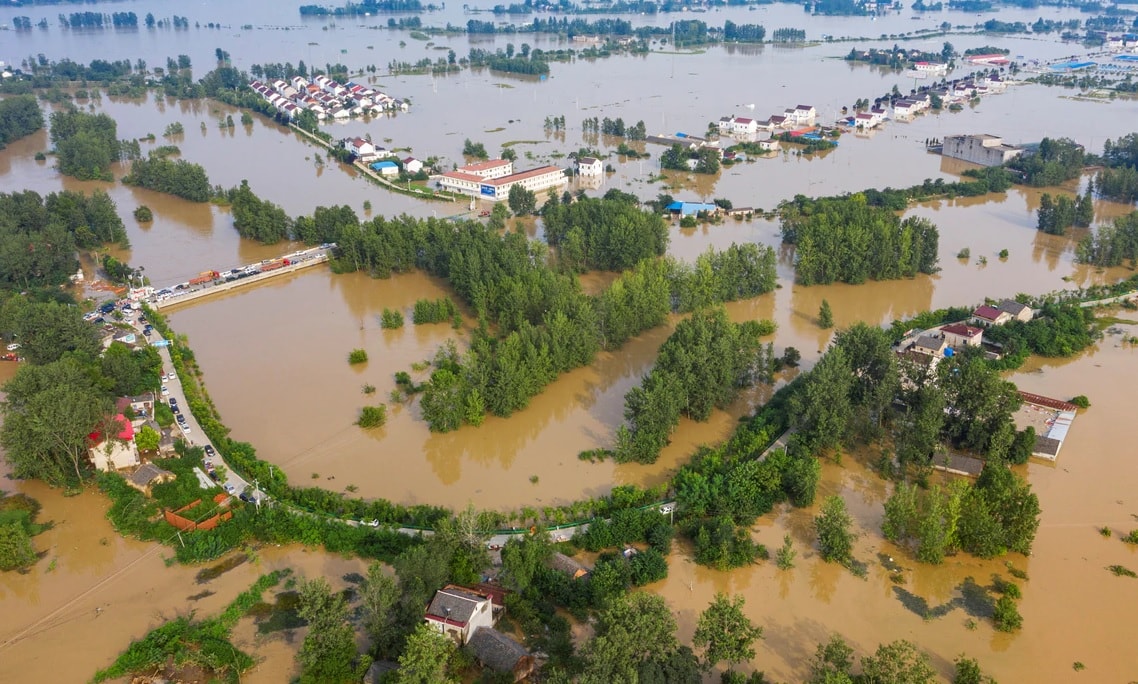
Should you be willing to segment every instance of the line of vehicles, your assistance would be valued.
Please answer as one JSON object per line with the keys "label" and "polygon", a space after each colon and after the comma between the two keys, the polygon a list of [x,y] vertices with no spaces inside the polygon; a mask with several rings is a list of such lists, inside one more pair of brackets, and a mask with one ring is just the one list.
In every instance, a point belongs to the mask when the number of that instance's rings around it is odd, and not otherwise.
{"label": "line of vehicles", "polygon": [[201,288],[223,283],[227,283],[274,271],[285,267],[295,265],[325,256],[328,252],[336,247],[336,243],[324,243],[318,247],[302,250],[273,259],[267,259],[257,263],[224,271],[209,270],[203,271],[193,278],[173,286],[156,290],[151,297],[152,301],[161,302],[178,297]]}

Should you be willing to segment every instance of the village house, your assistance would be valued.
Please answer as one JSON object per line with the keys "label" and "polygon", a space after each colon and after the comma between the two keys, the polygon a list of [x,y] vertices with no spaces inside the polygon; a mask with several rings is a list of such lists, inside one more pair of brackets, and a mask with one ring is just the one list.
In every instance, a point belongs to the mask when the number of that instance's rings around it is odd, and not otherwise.
{"label": "village house", "polygon": [[413,157],[408,157],[402,160],[403,167],[406,172],[412,174],[416,174],[423,170],[423,163],[419,160]]}
{"label": "village house", "polygon": [[1028,322],[1033,319],[1034,313],[1031,307],[1015,301],[1014,300],[1004,299],[997,306],[999,310],[1006,312],[1015,320],[1023,322]]}
{"label": "village house", "polygon": [[912,117],[916,112],[914,108],[915,103],[906,99],[902,99],[893,103],[893,112],[894,118],[905,119]]}
{"label": "village house", "polygon": [[780,148],[780,144],[778,140],[770,139],[765,140],[758,141],[759,148],[764,152],[772,152],[776,151]]}
{"label": "village house", "polygon": [[514,683],[525,680],[535,670],[535,660],[525,647],[512,638],[490,627],[479,627],[473,633],[466,647],[468,652],[485,667],[498,672],[512,674]]}
{"label": "village house", "polygon": [[479,628],[493,628],[494,624],[493,603],[490,597],[472,590],[452,585],[448,585],[436,592],[424,616],[424,622],[442,634],[453,639],[460,645],[465,645]]}
{"label": "village house", "polygon": [[941,330],[948,345],[954,348],[970,346],[981,346],[983,330],[963,323],[955,323],[949,325],[943,326]]}
{"label": "village house", "polygon": [[943,75],[947,74],[948,67],[947,64],[923,61],[919,61],[914,64],[914,70],[920,73],[934,75]]}
{"label": "village house", "polygon": [[603,162],[599,159],[592,157],[581,157],[577,159],[577,170],[579,175],[586,176],[598,176],[603,174],[604,170]]}
{"label": "village house", "polygon": [[113,420],[119,425],[118,430],[113,438],[106,438],[101,431],[97,430],[88,435],[91,445],[89,453],[93,466],[98,470],[108,472],[133,467],[139,465],[140,461],[138,450],[134,440],[134,429],[132,423],[121,413],[114,416]]}
{"label": "village house", "polygon": [[731,132],[733,136],[751,136],[755,135],[758,129],[758,122],[749,118],[736,117],[733,121]]}
{"label": "village house", "polygon": [[374,145],[370,142],[362,138],[356,137],[349,142],[348,147],[349,152],[362,161],[367,161],[375,157],[376,150]]}
{"label": "village house", "polygon": [[989,305],[983,305],[974,310],[972,316],[972,322],[983,327],[1001,325],[1013,319],[1011,314],[1000,309]]}
{"label": "village house", "polygon": [[939,358],[944,356],[948,345],[944,338],[933,331],[931,335],[927,333],[919,336],[910,349],[912,351],[918,354]]}
{"label": "village house", "polygon": [[550,568],[567,575],[572,579],[578,579],[589,574],[590,570],[586,567],[574,559],[560,552],[555,552],[549,559],[548,563]]}
{"label": "village house", "polygon": [[718,130],[721,135],[728,135],[733,131],[734,117],[730,116],[720,117],[718,124]]}
{"label": "village house", "polygon": [[872,113],[860,112],[855,117],[855,127],[860,129],[867,130],[875,128],[878,124],[878,120]]}
{"label": "village house", "polygon": [[175,473],[159,468],[151,463],[147,463],[140,466],[126,478],[127,484],[133,488],[141,492],[149,498],[152,494],[152,487],[157,484],[173,481],[176,477]]}
{"label": "village house", "polygon": [[808,125],[813,123],[816,116],[816,109],[810,105],[799,104],[795,108],[786,110],[785,115],[790,120],[796,125]]}
{"label": "village house", "polygon": [[794,124],[784,115],[773,115],[769,117],[768,122],[769,127],[768,130],[772,130],[776,128],[788,128]]}

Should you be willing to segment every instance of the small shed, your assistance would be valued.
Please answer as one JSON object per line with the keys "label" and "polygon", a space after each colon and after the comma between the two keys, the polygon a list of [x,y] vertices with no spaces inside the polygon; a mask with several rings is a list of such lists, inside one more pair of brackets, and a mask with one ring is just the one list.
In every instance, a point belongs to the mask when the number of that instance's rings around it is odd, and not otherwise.
{"label": "small shed", "polygon": [[590,572],[589,569],[574,559],[560,552],[556,552],[549,558],[549,566],[553,569],[568,575],[573,579],[577,579],[586,575]]}
{"label": "small shed", "polygon": [[534,658],[525,647],[512,638],[490,627],[479,627],[472,635],[466,647],[469,653],[485,667],[501,673],[512,673],[514,682],[524,681],[535,669]]}
{"label": "small shed", "polygon": [[715,213],[719,211],[719,206],[709,203],[689,202],[677,201],[666,206],[666,211],[673,214],[678,214],[682,216],[694,215],[703,212]]}
{"label": "small shed", "polygon": [[395,176],[399,174],[399,166],[393,161],[382,161],[376,162],[370,165],[370,168],[383,176]]}
{"label": "small shed", "polygon": [[174,480],[177,476],[173,473],[160,468],[151,463],[145,463],[137,468],[127,479],[127,483],[132,487],[142,492],[147,496],[151,496],[151,490],[154,485]]}

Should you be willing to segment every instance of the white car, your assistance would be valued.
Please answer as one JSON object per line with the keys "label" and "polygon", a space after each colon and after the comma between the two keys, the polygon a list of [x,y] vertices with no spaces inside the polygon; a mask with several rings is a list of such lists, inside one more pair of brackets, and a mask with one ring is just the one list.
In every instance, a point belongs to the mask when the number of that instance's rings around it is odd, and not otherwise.
{"label": "white car", "polygon": [[224,487],[227,492],[232,495],[236,493],[235,486],[229,483],[225,483]]}
{"label": "white car", "polygon": [[163,396],[167,396],[170,394],[169,389],[164,383],[161,387],[161,393]]}
{"label": "white car", "polygon": [[191,429],[187,422],[180,422],[179,426],[184,434],[187,434],[191,432]]}
{"label": "white car", "polygon": [[170,379],[168,374],[164,372],[161,376],[161,380],[164,384],[166,382]]}

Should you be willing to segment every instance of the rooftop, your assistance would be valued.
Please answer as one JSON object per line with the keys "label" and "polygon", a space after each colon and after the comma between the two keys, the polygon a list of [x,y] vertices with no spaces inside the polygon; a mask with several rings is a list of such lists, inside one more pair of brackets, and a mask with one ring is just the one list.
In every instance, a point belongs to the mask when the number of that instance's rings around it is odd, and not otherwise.
{"label": "rooftop", "polygon": [[596,163],[600,160],[592,157],[580,157],[578,160],[578,164],[585,165],[591,165]]}
{"label": "rooftop", "polygon": [[510,637],[492,628],[486,627],[479,627],[470,638],[466,648],[485,666],[499,672],[512,672],[520,660],[529,655],[525,647]]}
{"label": "rooftop", "polygon": [[482,177],[469,173],[465,173],[461,171],[452,171],[441,174],[444,177],[459,180],[480,183],[484,180]]}
{"label": "rooftop", "polygon": [[989,305],[984,305],[977,308],[973,313],[974,316],[991,321],[995,321],[1002,315],[1006,313],[1000,309]]}
{"label": "rooftop", "polygon": [[940,329],[947,333],[969,337],[973,337],[982,333],[983,331],[979,328],[961,323],[956,323],[944,326]]}
{"label": "rooftop", "polygon": [[543,166],[537,168],[515,173],[509,175],[491,179],[483,179],[483,182],[488,185],[497,186],[513,183],[534,177],[555,172],[559,173],[563,173],[561,168],[554,166]]}
{"label": "rooftop", "polygon": [[470,164],[459,168],[458,170],[470,173],[475,173],[481,171],[491,170],[512,164],[509,160],[496,159]]}
{"label": "rooftop", "polygon": [[1005,299],[998,304],[997,308],[1010,314],[1015,317],[1031,307],[1013,300]]}
{"label": "rooftop", "polygon": [[426,612],[426,616],[463,624],[468,622],[480,604],[488,600],[483,596],[455,587],[447,587],[437,591]]}
{"label": "rooftop", "polygon": [[145,488],[151,484],[154,480],[167,477],[172,478],[175,476],[172,472],[162,469],[150,463],[145,463],[138,468],[128,477],[129,481],[139,487]]}

